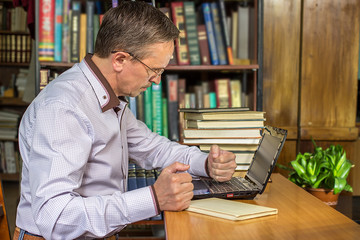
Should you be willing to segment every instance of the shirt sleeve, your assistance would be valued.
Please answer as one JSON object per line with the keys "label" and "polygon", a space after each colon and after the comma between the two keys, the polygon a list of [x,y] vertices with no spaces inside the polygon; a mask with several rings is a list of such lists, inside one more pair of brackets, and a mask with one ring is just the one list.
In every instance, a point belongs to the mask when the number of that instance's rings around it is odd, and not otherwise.
{"label": "shirt sleeve", "polygon": [[[75,191],[82,183],[92,145],[92,129],[82,112],[55,102],[42,107],[36,112],[36,116],[30,119],[35,119],[24,124],[24,133],[25,137],[21,137],[23,148],[27,148],[28,154],[24,160],[24,167],[27,171],[31,194],[32,216],[43,237],[47,239],[62,239],[65,235],[68,240],[84,236],[98,238],[119,231],[127,224],[157,215],[156,205],[154,201],[152,192],[150,187],[143,188],[124,193],[115,190],[114,194],[83,197]],[[42,119],[40,123],[37,119]]]}

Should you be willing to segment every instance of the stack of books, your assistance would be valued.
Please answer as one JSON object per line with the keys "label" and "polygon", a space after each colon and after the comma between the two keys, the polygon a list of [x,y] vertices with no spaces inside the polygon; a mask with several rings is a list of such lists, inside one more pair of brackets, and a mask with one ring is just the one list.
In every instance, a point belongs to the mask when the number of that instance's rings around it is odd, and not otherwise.
{"label": "stack of books", "polygon": [[265,113],[260,111],[251,111],[247,108],[218,108],[214,109],[180,109],[181,112],[184,112],[184,131],[183,129],[184,138],[183,143],[190,145],[198,145],[202,151],[209,152],[212,145],[217,144],[221,149],[233,152],[236,156],[237,170],[247,170],[249,167],[260,140],[261,138],[261,132],[264,126],[265,119],[264,116]]}

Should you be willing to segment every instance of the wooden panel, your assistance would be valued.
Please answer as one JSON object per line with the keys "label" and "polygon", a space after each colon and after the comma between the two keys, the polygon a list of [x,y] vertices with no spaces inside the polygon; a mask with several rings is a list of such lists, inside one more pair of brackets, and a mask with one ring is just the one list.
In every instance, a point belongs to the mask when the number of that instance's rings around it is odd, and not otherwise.
{"label": "wooden panel", "polygon": [[358,137],[358,128],[354,127],[315,127],[317,128],[311,127],[301,127],[301,139],[306,139],[310,140],[312,136],[314,140],[356,140]]}
{"label": "wooden panel", "polygon": [[[295,140],[286,140],[286,141],[279,157],[277,163],[287,166],[289,166],[289,163],[296,158],[296,145],[297,141]],[[289,173],[290,172],[285,170],[278,168],[280,167],[276,167],[274,171],[274,172],[282,174],[283,176],[287,178]]]}
{"label": "wooden panel", "polygon": [[[264,49],[263,53],[264,57],[263,64],[263,108],[266,113],[267,124],[277,126],[285,126],[297,129],[298,115],[298,96],[299,74],[300,34],[301,4],[300,0],[289,1],[285,0],[266,0],[264,3]],[[295,134],[289,134],[289,138],[293,138]]]}
{"label": "wooden panel", "polygon": [[2,209],[0,216],[0,239],[5,240],[10,240],[9,226],[8,225],[6,211],[4,203],[4,199],[3,192],[2,183],[0,180],[0,206]]}
{"label": "wooden panel", "polygon": [[356,0],[304,0],[303,23],[302,59],[301,68],[301,111],[300,126],[315,128],[319,127],[328,128],[330,132],[332,127],[355,127],[357,92],[357,68],[359,48],[359,23],[360,1]]}
{"label": "wooden panel", "polygon": [[352,175],[352,186],[354,191],[353,194],[355,196],[360,196],[360,139],[358,139],[355,144],[355,155],[353,159],[351,159],[351,160],[355,166],[351,171]]}

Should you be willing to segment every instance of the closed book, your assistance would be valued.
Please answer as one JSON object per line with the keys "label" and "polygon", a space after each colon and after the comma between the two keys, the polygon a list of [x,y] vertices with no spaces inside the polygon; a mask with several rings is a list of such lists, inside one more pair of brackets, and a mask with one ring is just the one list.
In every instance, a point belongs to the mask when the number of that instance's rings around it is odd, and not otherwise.
{"label": "closed book", "polygon": [[13,141],[5,141],[4,144],[4,151],[6,166],[6,173],[12,174],[17,172],[16,165],[15,149],[15,145]]}
{"label": "closed book", "polygon": [[152,116],[153,120],[152,127],[152,131],[159,134],[160,135],[162,135],[162,85],[153,83],[152,86]]}
{"label": "closed book", "polygon": [[248,60],[249,58],[249,34],[250,8],[247,4],[244,6],[239,5],[238,10],[238,58],[244,60]]}
{"label": "closed book", "polygon": [[86,1],[86,14],[87,18],[86,23],[87,26],[86,31],[86,53],[93,53],[94,51],[94,22],[95,6],[95,2],[91,0],[87,0],[89,1]]}
{"label": "closed book", "polygon": [[231,98],[230,79],[228,78],[223,78],[221,79],[215,79],[214,83],[215,85],[215,89],[217,100],[217,107],[220,108],[226,108],[231,107]]}
{"label": "closed book", "polygon": [[80,45],[79,54],[79,61],[80,61],[84,58],[86,54],[87,36],[87,16],[85,13],[81,13],[80,16],[80,40],[79,47]]}
{"label": "closed book", "polygon": [[175,50],[177,59],[177,64],[180,65],[188,65],[190,64],[188,47],[187,42],[187,35],[185,27],[184,11],[183,2],[171,2],[172,19],[177,28],[179,29],[180,33],[179,38],[175,40],[175,46],[176,46]]}
{"label": "closed book", "polygon": [[55,12],[55,0],[39,0],[39,51],[38,53],[39,57],[39,61],[54,61],[54,32],[55,24],[54,20]]}
{"label": "closed book", "polygon": [[264,127],[264,120],[266,119],[260,119],[256,120],[187,120],[187,127],[190,128],[206,129],[229,128],[260,128]]}
{"label": "closed book", "polygon": [[148,87],[144,93],[144,121],[147,126],[151,131],[153,127],[153,121],[152,106],[153,108],[152,99],[152,87]]}
{"label": "closed book", "polygon": [[252,145],[254,144],[258,144],[261,138],[216,138],[184,138],[183,143],[186,144],[192,144],[196,145],[203,144],[248,144]]}
{"label": "closed book", "polygon": [[[236,151],[249,152],[253,152],[257,150],[258,146],[258,144],[218,144],[219,147],[224,150],[231,151]],[[199,146],[200,150],[205,151],[210,151],[212,144],[200,144]]]}
{"label": "closed book", "polygon": [[62,40],[62,61],[65,62],[70,62],[70,23],[71,7],[70,0],[64,0],[63,7],[63,14]]}
{"label": "closed book", "polygon": [[168,103],[167,98],[162,98],[162,136],[169,138],[169,129],[168,112]]}
{"label": "closed book", "polygon": [[62,42],[63,38],[62,34],[63,22],[63,9],[64,11],[63,4],[63,0],[56,0],[55,3],[55,16],[54,43],[54,61],[59,62],[63,61],[62,60]]}
{"label": "closed book", "polygon": [[142,188],[147,186],[146,183],[146,178],[145,169],[141,168],[136,165],[136,180],[137,188]]}
{"label": "closed book", "polygon": [[[176,55],[176,51],[174,51],[172,55],[168,65],[170,66],[175,65],[177,65]],[[171,19],[170,12],[170,8],[168,7],[160,7],[159,10],[164,13],[167,17]]]}
{"label": "closed book", "polygon": [[208,40],[206,30],[206,28],[204,24],[202,24],[197,26],[198,34],[198,38],[200,50],[200,56],[201,64],[204,65],[211,65],[211,62],[209,48]]}
{"label": "closed book", "polygon": [[145,122],[144,104],[144,92],[142,92],[137,96],[136,97],[136,105],[137,119],[141,121]]}
{"label": "closed book", "polygon": [[261,136],[260,132],[262,128],[257,128],[235,129],[202,129],[186,128],[188,129],[184,129],[184,138],[260,138]]}
{"label": "closed book", "polygon": [[226,13],[225,5],[224,0],[218,0],[220,17],[220,20],[222,28],[222,32],[224,37],[227,55],[228,63],[229,65],[233,65],[233,56],[230,38],[228,21],[226,20],[228,19]]}
{"label": "closed book", "polygon": [[155,182],[155,174],[154,170],[147,170],[145,171],[146,177],[146,185],[149,186],[153,185]]}
{"label": "closed book", "polygon": [[275,208],[271,208],[243,202],[224,199],[214,198],[206,198],[208,199],[192,200],[190,206],[185,210],[193,212],[207,215],[220,218],[236,221],[249,219],[267,216],[272,215],[276,215],[279,211]]}
{"label": "closed book", "polygon": [[[166,75],[165,76],[166,83],[167,101],[167,110],[168,114],[167,114],[169,130],[169,139],[173,141],[179,141],[179,116],[178,112],[179,104],[179,95],[178,90],[180,91],[179,87],[178,86],[179,76],[176,74],[168,74]],[[182,92],[185,89],[181,89]]]}
{"label": "closed book", "polygon": [[[241,111],[227,112],[197,112],[185,112],[185,114],[184,118],[188,120],[247,120],[260,119],[264,119],[264,114],[266,113],[259,111],[243,111],[239,110]],[[186,111],[186,109],[181,109],[181,111]],[[220,109],[213,109],[216,110],[222,110]]]}
{"label": "closed book", "polygon": [[[178,81],[178,104],[179,108],[185,108],[185,101],[186,83],[186,79],[184,78],[179,78]],[[184,124],[184,112],[179,112],[178,115],[179,115],[178,119],[178,123],[179,141],[182,142],[184,138],[183,134]]]}
{"label": "closed book", "polygon": [[93,43],[95,48],[95,46],[96,38],[99,30],[100,24],[99,14],[94,14],[93,20],[94,24]]}
{"label": "closed book", "polygon": [[183,2],[184,8],[185,23],[187,38],[188,48],[189,52],[190,64],[193,65],[199,65],[201,64],[200,55],[200,51],[198,39],[197,25],[195,9],[195,3],[191,1]]}
{"label": "closed book", "polygon": [[79,58],[80,38],[80,24],[81,6],[81,2],[79,1],[72,1],[71,25],[70,34],[71,32],[70,50],[71,48],[70,55],[70,61],[74,63],[79,62]]}
{"label": "closed book", "polygon": [[[231,44],[234,61],[236,57],[237,59],[238,57],[238,36],[238,11],[236,10],[231,12]],[[234,63],[235,65],[235,62]]]}
{"label": "closed book", "polygon": [[241,101],[241,94],[242,92],[241,87],[241,83],[240,79],[232,79],[230,80],[231,98],[231,107],[240,107],[242,106]]}
{"label": "closed book", "polygon": [[128,97],[129,105],[128,105],[131,111],[135,117],[136,119],[137,117],[137,104],[136,97]]}
{"label": "closed book", "polygon": [[219,58],[217,51],[217,47],[215,38],[215,34],[214,30],[213,23],[210,6],[210,3],[202,3],[202,9],[204,17],[204,21],[205,23],[207,36],[209,48],[211,63],[213,65],[220,65]]}
{"label": "closed book", "polygon": [[136,172],[136,165],[133,163],[129,163],[128,170],[128,191],[134,190],[137,189]]}
{"label": "closed book", "polygon": [[238,165],[244,165],[251,164],[252,160],[253,160],[254,152],[234,152],[235,156],[235,160]]}
{"label": "closed book", "polygon": [[220,18],[219,9],[217,2],[211,2],[210,5],[212,16],[212,20],[216,44],[219,60],[220,65],[224,65],[228,64],[227,57],[225,41],[223,34],[223,32]]}

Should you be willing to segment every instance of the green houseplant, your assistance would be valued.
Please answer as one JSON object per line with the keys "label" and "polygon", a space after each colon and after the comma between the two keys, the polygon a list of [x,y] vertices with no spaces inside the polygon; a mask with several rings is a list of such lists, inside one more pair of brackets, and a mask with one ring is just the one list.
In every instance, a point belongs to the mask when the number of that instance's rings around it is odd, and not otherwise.
{"label": "green houseplant", "polygon": [[312,140],[315,148],[313,153],[307,152],[301,154],[300,152],[296,157],[296,159],[290,162],[292,169],[282,165],[278,166],[291,171],[289,175],[289,180],[302,187],[308,190],[310,189],[317,189],[324,188],[328,192],[333,191],[333,195],[337,195],[343,190],[351,192],[353,191],[352,187],[348,184],[346,180],[351,168],[353,167],[352,163],[346,157],[346,153],[341,145],[336,146],[332,145],[326,149],[322,149],[322,147],[318,147],[313,139]]}

